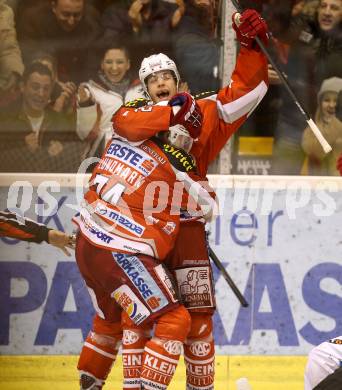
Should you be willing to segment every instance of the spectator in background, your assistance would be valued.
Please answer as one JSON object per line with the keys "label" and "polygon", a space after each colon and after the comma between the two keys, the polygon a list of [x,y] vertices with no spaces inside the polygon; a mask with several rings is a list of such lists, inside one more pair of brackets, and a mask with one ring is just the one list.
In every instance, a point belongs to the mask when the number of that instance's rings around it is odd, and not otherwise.
{"label": "spectator in background", "polygon": [[312,18],[316,15],[319,4],[319,0],[307,0],[304,5],[303,7],[302,14]]}
{"label": "spectator in background", "polygon": [[[268,49],[269,52],[279,67],[286,65],[288,57],[289,46],[288,42],[289,40],[291,20],[298,17],[304,4],[304,0],[288,0],[280,3],[275,0],[263,1],[263,14],[270,28],[272,35]],[[273,137],[278,121],[279,112],[281,105],[281,94],[283,86],[278,75],[270,64],[268,66],[269,88],[265,97],[260,103],[249,119],[243,126],[239,133],[239,136]],[[257,8],[262,8],[260,2]]]}
{"label": "spectator in background", "polygon": [[58,80],[57,69],[58,69],[57,64],[55,57],[47,53],[41,52],[37,52],[33,57],[32,62],[39,62],[43,64],[48,67],[52,75],[53,81],[53,86],[50,99],[50,105],[53,110],[57,112],[71,113],[73,109],[73,105],[77,89],[76,85],[71,81],[65,82],[61,82]]}
{"label": "spectator in background", "polygon": [[132,0],[130,6],[121,6],[114,3],[103,12],[102,22],[105,37],[117,41],[123,41],[133,55],[132,62],[132,67],[136,70],[142,59],[153,52],[163,52],[170,55],[172,49],[171,45],[172,35],[174,30],[180,21],[185,9],[183,0],[175,0],[175,3],[170,3],[163,0]]}
{"label": "spectator in background", "polygon": [[173,51],[182,77],[188,84],[191,93],[195,95],[201,92],[208,91],[217,90],[219,87],[218,68],[219,64],[220,42],[216,37],[216,27],[217,23],[215,11],[215,0],[186,0],[186,10],[175,32]]}
{"label": "spectator in background", "polygon": [[85,0],[55,0],[53,1],[47,1],[36,6],[23,9],[17,23],[18,37],[25,61],[30,58],[30,53],[40,50],[50,53],[56,58],[58,66],[58,79],[63,82],[67,82],[71,81],[77,83],[87,80],[92,64],[93,54],[97,41],[101,34],[99,23],[99,17],[97,11],[85,5]]}
{"label": "spectator in background", "polygon": [[317,139],[310,128],[306,128],[303,135],[302,146],[304,151],[308,157],[308,174],[313,175],[339,175],[336,165],[336,160],[342,151],[342,122],[336,116],[337,100],[338,94],[342,89],[342,78],[333,77],[323,82],[318,95],[318,108],[315,117],[315,121],[324,136],[333,149],[329,154],[325,154]]}
{"label": "spectator in background", "polygon": [[113,43],[107,46],[99,57],[101,61],[99,69],[97,73],[89,82],[81,84],[78,91],[77,126],[77,132],[80,138],[86,141],[86,145],[84,157],[97,156],[101,156],[103,150],[107,142],[112,136],[112,132],[111,119],[116,110],[120,108],[122,104],[139,97],[144,97],[144,92],[139,80],[135,80],[130,70],[131,65],[130,60],[130,56],[125,46]]}
{"label": "spectator in background", "polygon": [[[317,17],[313,20],[302,19],[302,24],[296,24],[297,33],[296,38],[290,45],[287,64],[285,66],[285,72],[299,100],[311,115],[315,112],[317,101],[316,96],[320,85],[324,79],[335,76],[342,77],[342,69],[341,65],[342,57],[342,0],[320,0]],[[282,105],[277,126],[275,137],[276,142],[272,170],[273,174],[299,174],[305,157],[301,145],[303,133],[307,123],[285,89],[281,89],[282,95]]]}
{"label": "spectator in background", "polygon": [[20,49],[17,40],[13,12],[11,8],[7,5],[5,0],[0,0],[0,105],[3,105],[5,101],[8,102],[18,86],[20,78],[24,70],[24,66],[22,61]]}
{"label": "spectator in background", "polygon": [[22,93],[18,100],[3,109],[0,115],[0,166],[2,172],[76,172],[80,161],[80,153],[69,147],[76,139],[74,121],[68,120],[63,114],[54,112],[49,106],[49,102],[53,84],[52,74],[46,66],[40,63],[34,63],[25,68],[20,88]]}

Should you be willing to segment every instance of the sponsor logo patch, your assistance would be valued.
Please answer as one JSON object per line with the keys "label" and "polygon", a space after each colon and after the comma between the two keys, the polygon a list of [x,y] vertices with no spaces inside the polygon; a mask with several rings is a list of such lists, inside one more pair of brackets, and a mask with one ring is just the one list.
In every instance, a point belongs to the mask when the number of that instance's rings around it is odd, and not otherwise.
{"label": "sponsor logo patch", "polygon": [[115,300],[122,308],[128,315],[133,322],[138,325],[145,319],[150,315],[150,311],[146,307],[139,299],[130,288],[130,287],[126,285],[122,285],[111,294],[111,295]]}
{"label": "sponsor logo patch", "polygon": [[125,143],[115,139],[111,143],[106,152],[106,157],[113,157],[116,159],[132,168],[133,168],[144,176],[149,176],[159,163],[155,159],[141,149],[137,153],[137,149],[133,147],[130,147]]}
{"label": "sponsor logo patch", "polygon": [[181,354],[182,350],[182,343],[179,341],[173,340],[169,340],[163,344],[164,349],[170,354],[173,355],[177,355]]}
{"label": "sponsor logo patch", "polygon": [[128,217],[123,215],[117,211],[113,210],[102,204],[98,203],[96,206],[95,211],[98,214],[103,216],[108,219],[117,223],[121,227],[128,231],[136,236],[141,237],[145,231],[145,227],[137,223],[132,219]]}
{"label": "sponsor logo patch", "polygon": [[124,330],[123,332],[123,336],[122,343],[125,345],[131,345],[138,341],[139,337],[137,333],[130,330]]}
{"label": "sponsor logo patch", "polygon": [[89,218],[88,218],[81,212],[80,216],[81,220],[83,223],[84,227],[88,230],[90,234],[99,240],[107,244],[108,244],[114,239],[108,235],[108,234],[101,230],[93,224]]}
{"label": "sponsor logo patch", "polygon": [[192,343],[190,347],[190,350],[194,356],[203,357],[209,354],[211,347],[210,343],[199,341]]}
{"label": "sponsor logo patch", "polygon": [[167,222],[165,226],[162,229],[166,234],[171,235],[174,231],[176,227],[176,223],[172,222],[168,221],[170,222]]}
{"label": "sponsor logo patch", "polygon": [[169,295],[172,301],[173,302],[177,302],[178,300],[176,292],[173,284],[172,281],[167,273],[164,268],[162,264],[159,264],[158,266],[154,268],[155,271],[159,279],[165,288]]}
{"label": "sponsor logo patch", "polygon": [[167,299],[157,284],[138,257],[134,256],[117,253],[112,253],[113,257],[115,261],[124,272],[132,283],[138,290],[143,299],[153,312],[160,310],[168,304],[168,300]]}
{"label": "sponsor logo patch", "polygon": [[211,276],[209,267],[189,267],[191,268],[176,269],[176,277],[178,282],[179,290],[181,296],[185,307],[190,308],[194,308],[213,307],[214,303],[212,285]]}

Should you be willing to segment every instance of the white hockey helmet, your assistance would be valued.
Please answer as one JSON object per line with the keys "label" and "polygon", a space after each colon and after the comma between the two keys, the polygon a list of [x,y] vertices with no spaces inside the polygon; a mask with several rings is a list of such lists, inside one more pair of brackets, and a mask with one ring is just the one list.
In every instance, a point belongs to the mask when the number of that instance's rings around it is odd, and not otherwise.
{"label": "white hockey helmet", "polygon": [[145,92],[148,94],[146,81],[147,77],[154,73],[164,70],[171,70],[174,74],[176,79],[177,89],[179,84],[180,78],[178,70],[174,61],[172,60],[166,55],[162,53],[154,54],[148,57],[144,58],[141,64],[139,71],[139,78],[143,86]]}

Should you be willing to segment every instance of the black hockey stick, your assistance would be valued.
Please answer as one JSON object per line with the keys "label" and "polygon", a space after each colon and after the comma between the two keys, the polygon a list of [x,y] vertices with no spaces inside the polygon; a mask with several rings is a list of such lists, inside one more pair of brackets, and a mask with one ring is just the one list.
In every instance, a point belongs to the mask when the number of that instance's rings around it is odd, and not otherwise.
{"label": "black hockey stick", "polygon": [[224,278],[238,299],[240,303],[243,307],[247,307],[250,305],[249,304],[240,291],[230,276],[221,262],[213,251],[210,246],[208,246],[209,254],[210,258],[221,273]]}
{"label": "black hockey stick", "polygon": [[[302,105],[299,101],[288,81],[285,74],[283,73],[277,65],[268,51],[264,44],[258,36],[255,39],[261,50],[265,55],[282,82],[292,99],[301,113],[304,117],[307,123],[313,132],[323,149],[325,153],[331,152],[332,148],[331,147],[324,137],[316,124]],[[239,13],[244,12],[237,0],[230,0]],[[235,22],[238,26],[238,18],[236,18]]]}

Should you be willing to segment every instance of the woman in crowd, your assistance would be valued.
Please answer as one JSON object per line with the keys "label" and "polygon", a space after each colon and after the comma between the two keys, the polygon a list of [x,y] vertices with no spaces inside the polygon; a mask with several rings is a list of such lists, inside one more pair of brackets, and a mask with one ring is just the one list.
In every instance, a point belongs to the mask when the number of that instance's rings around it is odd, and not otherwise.
{"label": "woman in crowd", "polygon": [[130,57],[127,50],[124,46],[117,44],[113,44],[106,47],[102,53],[100,66],[98,71],[94,78],[85,83],[81,84],[78,90],[77,125],[77,132],[80,138],[86,141],[87,145],[84,152],[84,157],[88,157],[98,155],[102,152],[106,143],[112,137],[111,119],[113,114],[122,104],[134,99],[145,96],[139,81],[133,78],[130,71]]}

